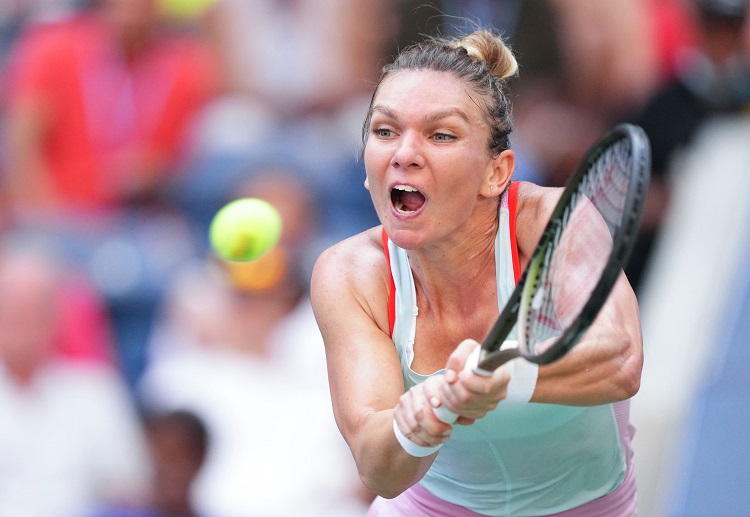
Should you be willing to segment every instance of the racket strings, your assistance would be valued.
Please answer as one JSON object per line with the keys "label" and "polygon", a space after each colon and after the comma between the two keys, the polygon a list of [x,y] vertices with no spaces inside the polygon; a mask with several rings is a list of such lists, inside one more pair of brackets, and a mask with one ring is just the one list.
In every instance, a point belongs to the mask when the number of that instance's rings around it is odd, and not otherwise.
{"label": "racket strings", "polygon": [[532,292],[525,319],[519,331],[524,333],[523,341],[528,351],[537,354],[543,353],[550,344],[576,320],[593,292],[612,253],[614,240],[623,223],[627,195],[631,179],[632,155],[630,142],[626,139],[615,142],[600,153],[584,175],[548,238],[548,244],[542,252],[531,259],[539,263],[528,280]]}
{"label": "racket strings", "polygon": [[606,222],[613,237],[623,222],[623,214],[631,176],[629,172],[632,166],[632,153],[629,139],[616,142],[604,151],[603,155],[592,165],[596,170],[585,176],[580,190],[596,207]]}

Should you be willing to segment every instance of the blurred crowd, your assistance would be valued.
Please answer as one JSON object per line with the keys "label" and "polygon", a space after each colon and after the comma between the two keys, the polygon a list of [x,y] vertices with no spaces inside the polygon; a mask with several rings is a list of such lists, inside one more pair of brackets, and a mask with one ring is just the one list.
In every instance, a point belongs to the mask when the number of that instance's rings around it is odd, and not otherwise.
{"label": "blurred crowd", "polygon": [[[609,127],[624,120],[641,124],[652,139],[654,171],[641,237],[628,274],[638,291],[671,199],[680,158],[707,119],[746,112],[750,98],[750,41],[744,0],[90,0],[2,0],[0,14],[0,517],[185,517],[362,516],[371,496],[362,489],[349,453],[335,426],[329,400],[323,347],[307,299],[309,272],[318,252],[334,242],[378,224],[364,184],[360,131],[379,68],[397,49],[430,35],[460,33],[479,25],[494,27],[507,36],[520,61],[520,76],[511,80],[516,130],[510,140],[519,157],[516,178],[560,186],[589,146]],[[277,205],[285,227],[279,244],[260,260],[249,263],[224,263],[209,250],[206,232],[212,216],[226,201],[247,196],[261,197]]]}

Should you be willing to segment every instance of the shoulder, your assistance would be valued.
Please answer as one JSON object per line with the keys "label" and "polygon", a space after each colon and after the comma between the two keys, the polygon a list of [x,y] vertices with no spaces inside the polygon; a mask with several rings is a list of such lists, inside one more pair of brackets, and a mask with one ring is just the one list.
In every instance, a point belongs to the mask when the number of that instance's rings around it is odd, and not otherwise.
{"label": "shoulder", "polygon": [[[45,21],[33,22],[19,37],[9,56],[7,75],[20,84],[25,87],[29,82],[40,77],[49,77],[53,84],[57,85],[61,77],[71,76],[69,70],[77,70],[74,65],[80,54],[80,50],[90,38],[91,30],[87,18],[81,16],[55,21]],[[96,44],[90,44],[87,48],[96,48]]]}
{"label": "shoulder", "polygon": [[387,302],[390,274],[383,247],[382,236],[382,227],[378,226],[337,243],[323,252],[318,258],[313,269],[311,284],[311,298],[316,318],[320,318],[334,309],[350,309],[358,307],[368,314],[370,318],[383,328],[388,329],[387,312]]}
{"label": "shoulder", "polygon": [[520,182],[518,189],[517,210],[516,217],[517,239],[522,257],[528,257],[536,246],[540,238],[554,208],[564,189],[556,187],[546,187],[527,182]]}
{"label": "shoulder", "polygon": [[523,215],[529,217],[537,217],[545,215],[548,219],[564,189],[559,187],[547,187],[528,182],[523,181],[519,182],[518,193],[518,216]]}
{"label": "shoulder", "polygon": [[19,56],[23,59],[31,59],[39,57],[44,57],[48,54],[63,57],[71,51],[72,43],[76,37],[80,37],[81,32],[85,32],[85,22],[77,18],[54,21],[34,21],[20,34],[13,51],[13,57]]}
{"label": "shoulder", "polygon": [[346,276],[356,275],[364,269],[370,275],[373,268],[386,267],[382,237],[382,227],[378,226],[341,241],[325,250],[318,258],[314,267],[313,276],[333,274]]}

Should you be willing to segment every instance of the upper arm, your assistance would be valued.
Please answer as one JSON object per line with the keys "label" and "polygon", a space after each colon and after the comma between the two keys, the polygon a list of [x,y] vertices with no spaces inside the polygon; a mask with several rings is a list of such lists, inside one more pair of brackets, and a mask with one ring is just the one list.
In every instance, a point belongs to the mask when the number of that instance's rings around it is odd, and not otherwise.
{"label": "upper arm", "polygon": [[404,388],[399,359],[389,333],[387,310],[388,286],[388,268],[381,246],[362,234],[324,252],[317,261],[312,276],[311,295],[315,316],[325,344],[329,379],[334,412],[337,423],[348,443],[352,447],[358,432],[372,413],[395,407]]}
{"label": "upper arm", "polygon": [[[640,319],[636,297],[624,273],[620,273],[615,285],[595,320],[578,345],[558,361],[540,368],[539,380],[533,400],[537,402],[547,402],[580,405],[599,404],[628,398],[638,390],[643,359]],[[553,189],[526,184],[519,192],[519,209],[517,222],[519,251],[523,268],[526,265],[538,242],[563,189]],[[591,210],[584,210],[578,223],[586,227],[580,231],[571,233],[573,240],[568,244],[575,249],[583,247],[588,255],[591,250],[590,238],[610,239],[606,227],[593,231],[595,224],[590,227],[592,218]],[[573,307],[580,307],[581,300],[573,299],[579,295],[563,283],[561,294]],[[587,259],[577,252],[568,254],[567,262],[581,261],[585,266]]]}

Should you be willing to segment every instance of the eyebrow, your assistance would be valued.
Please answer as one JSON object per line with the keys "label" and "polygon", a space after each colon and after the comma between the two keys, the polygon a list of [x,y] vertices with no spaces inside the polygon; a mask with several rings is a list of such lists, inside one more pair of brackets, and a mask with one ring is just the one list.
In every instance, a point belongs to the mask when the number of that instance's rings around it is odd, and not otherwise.
{"label": "eyebrow", "polygon": [[[468,115],[462,110],[458,108],[448,108],[446,109],[437,111],[427,114],[422,120],[423,122],[428,123],[433,122],[454,116],[457,116],[465,121],[465,122],[470,123]],[[379,112],[392,119],[398,120],[399,118],[396,112],[389,107],[384,105],[375,105],[372,110],[373,112]]]}

